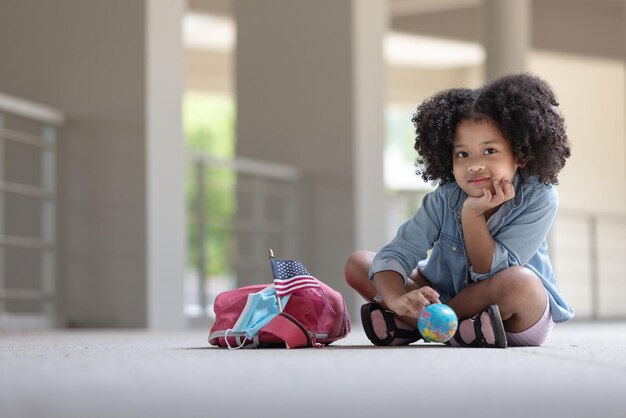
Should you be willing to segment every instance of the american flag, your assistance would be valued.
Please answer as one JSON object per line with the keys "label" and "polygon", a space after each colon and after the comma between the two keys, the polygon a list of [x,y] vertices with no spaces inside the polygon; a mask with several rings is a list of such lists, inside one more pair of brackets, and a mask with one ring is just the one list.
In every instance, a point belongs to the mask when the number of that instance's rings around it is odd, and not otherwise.
{"label": "american flag", "polygon": [[291,260],[278,260],[272,259],[271,263],[275,289],[278,297],[282,297],[290,294],[298,290],[309,288],[321,288],[317,279],[311,275],[299,261]]}

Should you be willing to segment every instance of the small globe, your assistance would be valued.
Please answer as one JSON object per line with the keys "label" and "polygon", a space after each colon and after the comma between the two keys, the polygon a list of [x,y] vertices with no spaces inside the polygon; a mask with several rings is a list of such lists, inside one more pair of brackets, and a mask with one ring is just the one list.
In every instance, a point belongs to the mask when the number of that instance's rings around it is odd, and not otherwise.
{"label": "small globe", "polygon": [[429,305],[423,309],[418,319],[418,329],[423,338],[429,341],[441,343],[448,341],[454,336],[458,325],[457,317],[454,311],[448,306],[444,304],[437,303]]}

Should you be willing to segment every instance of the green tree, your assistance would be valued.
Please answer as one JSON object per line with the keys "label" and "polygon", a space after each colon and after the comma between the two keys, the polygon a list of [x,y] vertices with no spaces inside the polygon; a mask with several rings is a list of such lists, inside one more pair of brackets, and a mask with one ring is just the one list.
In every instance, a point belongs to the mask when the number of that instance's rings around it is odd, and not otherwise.
{"label": "green tree", "polygon": [[[227,160],[233,158],[235,153],[235,109],[232,97],[193,92],[189,92],[184,96],[183,109],[183,125],[187,149],[214,158]],[[209,277],[230,273],[231,250],[233,246],[231,227],[236,208],[235,191],[236,174],[228,169],[204,166],[204,198],[204,217],[206,221],[205,235],[207,239],[205,243],[205,256],[208,262],[206,267]],[[196,213],[199,202],[197,164],[189,163],[187,167],[186,196],[189,220],[188,225],[188,266],[198,269],[198,247],[199,227],[196,221]]]}

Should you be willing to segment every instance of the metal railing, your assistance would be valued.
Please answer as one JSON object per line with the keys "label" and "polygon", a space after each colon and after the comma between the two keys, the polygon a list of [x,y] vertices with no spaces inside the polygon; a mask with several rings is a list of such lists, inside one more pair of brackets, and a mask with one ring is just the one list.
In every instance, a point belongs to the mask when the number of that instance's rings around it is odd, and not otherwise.
{"label": "metal railing", "polygon": [[577,317],[593,319],[626,319],[626,305],[624,301],[626,297],[626,216],[622,214],[613,214],[579,210],[566,210],[560,210],[553,228],[551,239],[553,264],[562,289],[577,312]]}
{"label": "metal railing", "polygon": [[215,158],[202,153],[189,153],[188,199],[189,227],[188,253],[192,256],[188,263],[192,267],[186,278],[186,312],[189,317],[211,317],[214,298],[220,292],[246,283],[244,279],[254,275],[259,281],[258,272],[268,268],[267,251],[269,247],[289,249],[289,254],[298,254],[297,230],[298,226],[298,185],[301,175],[296,167],[239,157],[229,160]]}
{"label": "metal railing", "polygon": [[[15,326],[53,326],[56,322],[56,166],[56,130],[64,121],[64,115],[56,109],[0,93],[0,328],[7,328]],[[12,198],[17,196],[34,199],[40,203],[40,219],[27,221],[40,224],[40,236],[12,235],[7,233],[8,208]],[[7,164],[11,151],[7,145],[11,143],[19,145],[33,153],[39,153],[39,167],[32,166],[30,172],[39,173],[39,182],[35,185],[16,182],[7,177]],[[14,248],[38,252],[40,259],[40,279],[30,281],[30,287],[26,287],[12,277],[7,277],[7,264],[12,260],[7,255],[7,250]],[[29,309],[33,302],[41,308]],[[20,269],[13,267],[10,272],[14,274]],[[37,282],[39,286],[32,286],[32,282]],[[21,257],[13,255],[14,260]]]}

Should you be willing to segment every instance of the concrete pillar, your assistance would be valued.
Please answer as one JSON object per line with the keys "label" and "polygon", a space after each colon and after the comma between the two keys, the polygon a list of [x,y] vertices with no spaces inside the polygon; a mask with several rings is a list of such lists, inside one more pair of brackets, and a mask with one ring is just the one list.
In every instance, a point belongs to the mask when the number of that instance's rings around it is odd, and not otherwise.
{"label": "concrete pillar", "polygon": [[184,2],[151,0],[138,1],[114,0],[103,3],[95,0],[3,0],[0,5],[0,92],[57,107],[67,115],[67,122],[58,134],[58,201],[59,225],[58,278],[63,318],[68,325],[80,327],[140,327],[163,328],[180,327],[183,323],[184,226],[183,165],[184,145],[180,120],[180,105],[183,75],[182,66],[183,58],[180,31]]}
{"label": "concrete pillar", "polygon": [[352,34],[354,91],[353,92],[353,124],[354,128],[353,143],[354,166],[353,170],[354,180],[355,218],[353,223],[355,230],[354,238],[356,248],[377,250],[384,244],[386,219],[385,205],[383,164],[384,142],[384,118],[386,66],[384,60],[382,44],[387,27],[387,10],[385,1],[356,0],[353,4],[353,30]]}
{"label": "concrete pillar", "polygon": [[[310,271],[324,281],[344,294],[352,306],[353,293],[343,282],[343,265],[349,254],[358,248],[379,249],[384,240],[383,142],[384,132],[384,67],[382,47],[387,18],[384,0],[322,0],[303,2],[287,0],[266,0],[259,2],[235,0],[234,7],[237,25],[236,80],[237,102],[237,155],[296,165],[303,173],[301,216],[302,226],[299,236],[301,254],[295,254],[286,249],[276,256],[280,258],[300,257]],[[257,282],[266,278],[265,271],[252,277],[239,277],[240,281]]]}
{"label": "concrete pillar", "polygon": [[181,110],[184,74],[184,55],[181,32],[185,1],[145,0],[146,34],[144,47],[146,51],[145,74],[145,115],[146,198],[145,211],[146,233],[145,239],[146,267],[147,292],[144,296],[147,300],[147,326],[153,329],[180,328],[184,325],[183,306],[186,231],[185,222],[185,210],[184,177],[186,160],[182,130],[182,115]]}
{"label": "concrete pillar", "polygon": [[522,72],[526,70],[526,55],[531,43],[531,30],[530,0],[483,0],[483,41],[487,56],[485,68],[487,81],[505,74]]}

